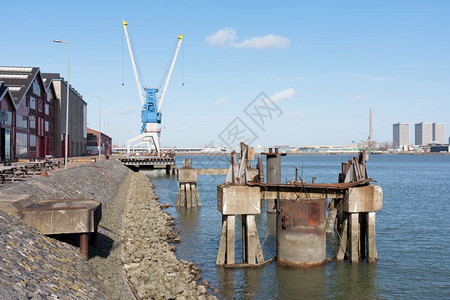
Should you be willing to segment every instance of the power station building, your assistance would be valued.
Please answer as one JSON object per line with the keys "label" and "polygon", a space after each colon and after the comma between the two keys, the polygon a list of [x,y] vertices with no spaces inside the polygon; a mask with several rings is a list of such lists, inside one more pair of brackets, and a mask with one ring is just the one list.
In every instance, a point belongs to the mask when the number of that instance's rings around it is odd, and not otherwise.
{"label": "power station building", "polygon": [[399,148],[410,145],[409,138],[409,125],[410,124],[398,122],[400,123],[393,124],[393,144],[394,148]]}

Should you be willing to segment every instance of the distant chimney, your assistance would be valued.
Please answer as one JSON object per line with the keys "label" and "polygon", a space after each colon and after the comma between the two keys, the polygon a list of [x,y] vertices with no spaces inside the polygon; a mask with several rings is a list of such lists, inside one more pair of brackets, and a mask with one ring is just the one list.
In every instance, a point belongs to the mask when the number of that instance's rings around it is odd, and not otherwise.
{"label": "distant chimney", "polygon": [[368,140],[371,142],[373,142],[373,112],[372,108],[369,108],[369,136]]}

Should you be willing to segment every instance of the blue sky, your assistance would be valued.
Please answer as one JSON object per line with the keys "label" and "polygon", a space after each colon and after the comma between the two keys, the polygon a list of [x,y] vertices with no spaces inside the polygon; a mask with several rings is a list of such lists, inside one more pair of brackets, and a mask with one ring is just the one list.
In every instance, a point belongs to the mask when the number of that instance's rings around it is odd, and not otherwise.
{"label": "blue sky", "polygon": [[[88,104],[88,126],[98,130],[98,96],[102,97],[102,116],[115,143],[124,143],[129,138],[138,134],[140,129],[139,100],[128,53],[122,31],[122,19],[126,19],[147,87],[157,86],[167,69],[180,33],[185,35],[162,110],[163,118],[162,145],[199,146],[212,143],[216,145],[224,144],[219,135],[238,117],[255,133],[254,145],[278,145],[347,144],[354,140],[367,139],[369,106],[374,109],[374,135],[377,142],[392,141],[392,124],[399,121],[410,123],[413,137],[413,124],[421,121],[450,123],[450,1],[440,1],[256,1],[2,1],[2,41],[0,49],[0,65],[15,66],[39,66],[43,72],[58,72],[66,76],[67,47],[52,42],[53,38],[71,41],[71,82]],[[264,128],[258,127],[243,111],[262,92],[273,98],[281,112],[265,123]]]}

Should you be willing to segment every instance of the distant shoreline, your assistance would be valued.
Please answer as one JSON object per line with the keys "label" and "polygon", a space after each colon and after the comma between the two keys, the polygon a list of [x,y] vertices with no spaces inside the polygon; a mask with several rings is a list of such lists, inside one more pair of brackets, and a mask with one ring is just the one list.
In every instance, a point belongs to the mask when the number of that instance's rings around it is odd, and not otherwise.
{"label": "distant shoreline", "polygon": [[[449,156],[450,153],[444,152],[443,153],[437,152],[370,152],[371,155],[418,155],[441,156]],[[359,152],[304,152],[302,153],[287,153],[285,154],[291,156],[312,155],[355,155]],[[175,154],[178,156],[229,156],[231,153],[214,153],[192,152],[180,152]],[[260,153],[255,153],[255,155],[260,155]]]}

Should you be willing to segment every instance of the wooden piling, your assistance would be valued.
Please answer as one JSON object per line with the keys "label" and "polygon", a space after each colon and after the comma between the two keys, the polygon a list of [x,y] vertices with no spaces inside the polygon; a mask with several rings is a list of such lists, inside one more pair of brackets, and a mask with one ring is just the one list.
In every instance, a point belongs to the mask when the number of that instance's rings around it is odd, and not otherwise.
{"label": "wooden piling", "polygon": [[376,213],[374,212],[369,212],[367,215],[367,224],[366,222],[367,230],[367,258],[368,262],[376,262],[378,259],[377,251],[376,247],[375,238],[376,233],[375,226]]}
{"label": "wooden piling", "polygon": [[230,265],[235,263],[235,216],[233,215],[229,215],[225,218],[227,218],[226,245],[226,263]]}
{"label": "wooden piling", "polygon": [[357,263],[359,260],[359,246],[360,241],[359,238],[360,234],[359,219],[359,213],[350,213],[349,216],[349,225],[350,245],[350,249],[349,253],[350,257],[350,261],[353,263]]}
{"label": "wooden piling", "polygon": [[343,218],[342,224],[342,228],[340,232],[340,237],[338,250],[336,258],[339,261],[343,261],[345,258],[347,248],[348,240],[348,218]]}
{"label": "wooden piling", "polygon": [[219,245],[218,252],[216,260],[216,265],[221,265],[225,264],[227,243],[227,217],[223,215],[222,218],[222,228],[220,240]]}
{"label": "wooden piling", "polygon": [[186,203],[187,203],[186,207],[189,208],[193,207],[192,202],[193,202],[192,199],[191,184],[189,183],[187,183],[185,184],[186,188]]}

